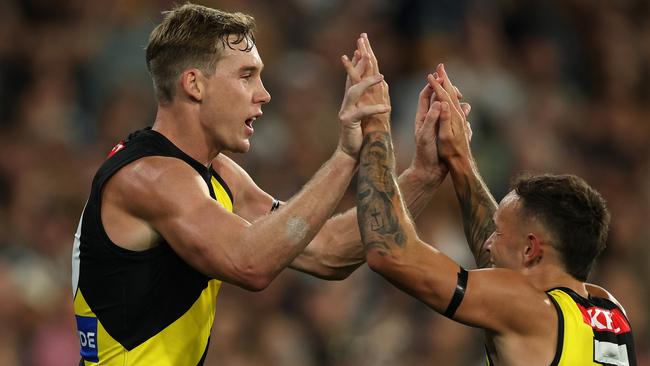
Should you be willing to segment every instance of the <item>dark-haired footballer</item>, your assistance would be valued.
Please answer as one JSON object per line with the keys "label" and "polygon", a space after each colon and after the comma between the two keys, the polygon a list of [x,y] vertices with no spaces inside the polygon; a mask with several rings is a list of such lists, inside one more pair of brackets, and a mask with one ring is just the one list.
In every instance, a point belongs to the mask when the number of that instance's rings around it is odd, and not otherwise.
{"label": "dark-haired footballer", "polygon": [[405,208],[394,178],[394,157],[388,125],[370,122],[365,127],[358,182],[358,220],[370,267],[401,289],[421,300],[438,312],[456,321],[485,329],[487,365],[552,365],[571,366],[594,365],[637,365],[633,337],[629,322],[622,307],[606,290],[586,282],[594,261],[605,247],[610,217],[602,196],[579,177],[568,175],[542,175],[519,178],[498,206],[481,180],[469,148],[467,123],[458,103],[455,90],[442,66],[428,79],[437,99],[430,107],[434,114],[439,114],[438,151],[443,162],[449,168],[461,206],[467,238],[479,269],[468,271],[440,252],[420,240]]}

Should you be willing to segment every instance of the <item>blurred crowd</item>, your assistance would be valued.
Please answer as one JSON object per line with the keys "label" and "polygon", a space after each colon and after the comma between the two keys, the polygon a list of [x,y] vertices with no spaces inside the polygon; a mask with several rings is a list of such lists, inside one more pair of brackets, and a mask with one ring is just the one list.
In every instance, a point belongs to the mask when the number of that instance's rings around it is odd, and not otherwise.
{"label": "blurred crowd", "polygon": [[[233,156],[267,192],[285,201],[298,191],[334,149],[337,139],[337,113],[343,93],[344,71],[339,62],[340,55],[352,53],[358,33],[368,32],[390,87],[393,109],[393,132],[400,170],[408,166],[413,152],[413,120],[417,96],[427,74],[441,61],[472,107],[470,118],[474,132],[472,146],[480,169],[497,201],[505,195],[512,177],[524,171],[580,174],[607,199],[612,218],[608,246],[590,280],[609,289],[625,306],[635,333],[639,365],[650,365],[650,150],[650,3],[646,0],[559,0],[535,1],[403,0],[216,0],[198,2],[225,10],[249,12],[258,20],[257,45],[266,66],[262,77],[273,98],[255,127],[251,153]],[[0,10],[0,365],[60,366],[78,364],[79,346],[74,324],[70,271],[72,240],[94,173],[112,147],[130,132],[153,124],[155,108],[151,82],[145,66],[144,49],[150,32],[173,3],[168,0],[2,0]],[[288,269],[264,292],[250,293],[226,284],[222,287],[206,365],[339,365],[484,365],[482,332],[449,321],[388,284],[364,265],[343,282],[325,282]],[[417,223],[423,238],[466,266],[473,266],[463,235],[454,190],[447,179]],[[354,184],[340,205],[340,212],[354,205]]]}

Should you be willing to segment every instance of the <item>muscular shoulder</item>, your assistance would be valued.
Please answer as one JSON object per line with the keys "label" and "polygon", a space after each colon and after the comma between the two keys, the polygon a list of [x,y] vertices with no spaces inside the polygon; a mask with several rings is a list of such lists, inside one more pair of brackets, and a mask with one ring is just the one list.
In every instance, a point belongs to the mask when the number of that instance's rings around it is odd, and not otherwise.
{"label": "muscular shoulder", "polygon": [[585,282],[585,286],[588,292],[592,296],[602,298],[612,301],[615,304],[625,313],[625,310],[618,300],[608,291],[602,287],[594,284],[586,283]]}
{"label": "muscular shoulder", "polygon": [[180,198],[195,195],[201,196],[209,195],[208,189],[202,178],[194,169],[184,162],[176,158],[157,156],[152,156],[136,160],[122,168],[109,180],[104,189],[103,197],[108,200],[121,202],[123,207],[137,216],[144,217],[176,207]]}

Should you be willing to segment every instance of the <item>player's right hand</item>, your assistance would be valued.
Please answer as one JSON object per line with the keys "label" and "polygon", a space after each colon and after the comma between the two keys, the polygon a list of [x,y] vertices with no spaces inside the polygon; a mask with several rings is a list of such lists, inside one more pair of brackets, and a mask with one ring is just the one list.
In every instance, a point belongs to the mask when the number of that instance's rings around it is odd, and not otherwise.
{"label": "player's right hand", "polygon": [[363,95],[369,92],[369,89],[383,81],[383,75],[379,74],[364,77],[356,84],[352,85],[346,90],[339,114],[340,126],[339,148],[347,154],[357,159],[363,142],[363,135],[361,125],[361,120],[375,115],[389,112],[392,109],[390,105],[380,103],[372,104],[358,103]]}

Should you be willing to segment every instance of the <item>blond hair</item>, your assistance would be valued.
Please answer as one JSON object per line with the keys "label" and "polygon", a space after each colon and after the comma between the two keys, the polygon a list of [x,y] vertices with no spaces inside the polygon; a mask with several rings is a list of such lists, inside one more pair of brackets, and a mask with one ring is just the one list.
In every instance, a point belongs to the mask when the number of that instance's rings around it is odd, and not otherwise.
{"label": "blond hair", "polygon": [[252,16],[240,13],[230,13],[190,3],[186,3],[169,11],[163,12],[164,20],[151,32],[146,50],[146,57],[147,67],[152,77],[157,100],[161,104],[171,102],[175,93],[175,86],[180,74],[188,68],[195,67],[207,75],[213,75],[225,45],[234,50],[237,45],[244,44],[238,50],[249,51],[254,47],[255,41],[254,35],[255,27],[255,22]]}

